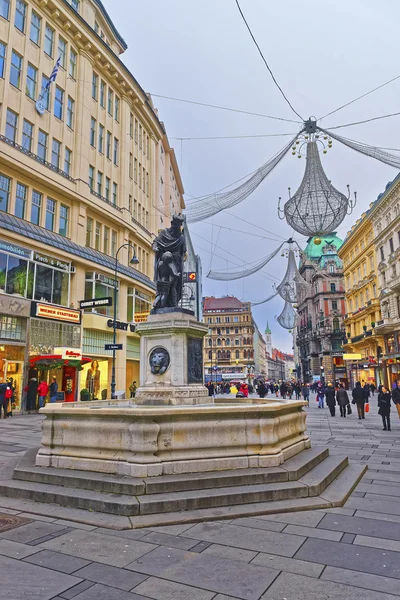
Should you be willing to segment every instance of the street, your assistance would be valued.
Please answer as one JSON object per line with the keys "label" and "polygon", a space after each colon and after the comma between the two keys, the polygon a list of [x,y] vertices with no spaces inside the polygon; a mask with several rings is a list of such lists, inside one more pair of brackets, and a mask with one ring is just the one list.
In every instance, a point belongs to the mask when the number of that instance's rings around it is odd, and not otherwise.
{"label": "street", "polygon": [[[392,410],[392,432],[384,432],[377,411],[377,396],[371,398],[371,411],[362,422],[353,414],[345,418],[331,417],[327,408],[318,410],[313,396],[308,409],[308,429],[314,446],[328,446],[332,454],[348,454],[351,460],[368,464],[368,471],[343,508],[273,515],[197,524],[176,525],[145,529],[118,531],[74,522],[72,509],[59,508],[57,517],[26,513],[26,501],[0,497],[0,514],[29,519],[24,525],[0,532],[1,600],[168,600],[343,600],[393,600],[400,597],[400,508],[398,502],[400,487],[400,423],[396,411]],[[40,443],[41,416],[31,415],[0,420],[0,480],[8,479],[16,462],[26,449]],[[65,519],[58,518],[65,510]]]}

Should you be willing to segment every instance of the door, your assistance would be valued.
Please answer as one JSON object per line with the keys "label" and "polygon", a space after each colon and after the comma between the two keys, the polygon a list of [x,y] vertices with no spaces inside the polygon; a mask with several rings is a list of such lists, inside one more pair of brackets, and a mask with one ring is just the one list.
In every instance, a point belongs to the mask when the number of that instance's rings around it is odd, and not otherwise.
{"label": "door", "polygon": [[4,379],[8,382],[15,388],[13,401],[14,403],[13,410],[17,411],[21,410],[22,395],[23,387],[23,369],[24,363],[20,361],[5,360],[4,365]]}

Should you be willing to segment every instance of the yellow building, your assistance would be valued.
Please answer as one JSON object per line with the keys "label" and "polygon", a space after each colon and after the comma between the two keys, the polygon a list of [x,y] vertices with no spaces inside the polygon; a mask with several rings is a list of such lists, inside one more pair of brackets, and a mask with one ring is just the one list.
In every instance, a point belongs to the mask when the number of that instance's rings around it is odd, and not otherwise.
{"label": "yellow building", "polygon": [[[113,306],[100,306],[79,311],[79,302],[85,299],[111,297],[117,285],[117,342],[123,344],[116,357],[116,389],[126,392],[131,382],[139,379],[139,340],[130,324],[147,318],[154,295],[152,240],[163,221],[159,218],[183,207],[183,191],[174,155],[168,159],[168,186],[175,186],[166,211],[159,208],[165,177],[160,156],[171,151],[165,133],[149,98],[119,57],[127,47],[99,0],[1,0],[0,8],[0,379],[11,377],[16,388],[16,405],[21,405],[22,389],[31,378],[56,375],[60,390],[69,390],[69,399],[79,399],[79,391],[87,387],[93,397],[110,396],[111,352],[104,347],[113,341]],[[80,374],[66,353],[69,348],[76,357],[84,356],[90,359]],[[55,81],[45,88],[59,57],[59,68]],[[135,252],[139,263],[133,267],[130,262]],[[39,357],[57,356],[53,363]]]}
{"label": "yellow building", "polygon": [[349,354],[361,354],[361,360],[354,360],[346,361],[349,379],[353,386],[357,380],[379,385],[382,379],[379,363],[382,351],[383,338],[375,332],[376,325],[381,319],[379,295],[379,281],[377,275],[373,227],[368,210],[360,218],[347,235],[338,253],[343,262],[344,272],[346,313],[344,323],[346,330],[347,342],[344,346],[345,352]]}

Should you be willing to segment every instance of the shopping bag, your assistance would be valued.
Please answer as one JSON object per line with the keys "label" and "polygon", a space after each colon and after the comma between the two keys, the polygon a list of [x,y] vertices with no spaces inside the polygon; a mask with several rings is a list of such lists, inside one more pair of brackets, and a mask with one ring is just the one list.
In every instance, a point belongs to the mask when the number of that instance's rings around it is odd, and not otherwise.
{"label": "shopping bag", "polygon": [[368,413],[369,413],[370,409],[370,406],[368,401],[365,405],[365,412]]}
{"label": "shopping bag", "polygon": [[348,404],[347,407],[347,414],[350,415],[352,414],[352,409],[350,404]]}

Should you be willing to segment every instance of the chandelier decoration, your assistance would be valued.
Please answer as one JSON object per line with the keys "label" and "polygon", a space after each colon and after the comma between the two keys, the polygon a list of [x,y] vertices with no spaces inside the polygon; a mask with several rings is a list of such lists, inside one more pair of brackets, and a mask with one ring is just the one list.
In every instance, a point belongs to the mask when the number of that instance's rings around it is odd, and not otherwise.
{"label": "chandelier decoration", "polygon": [[276,317],[276,321],[284,328],[289,330],[293,329],[296,325],[297,321],[297,314],[291,303],[286,300],[284,307],[280,315]]}
{"label": "chandelier decoration", "polygon": [[291,239],[287,242],[289,246],[285,254],[286,254],[288,261],[286,272],[282,280],[276,289],[277,293],[286,301],[292,304],[296,303],[300,295],[307,289],[309,285],[299,272],[296,262],[295,255],[295,251],[293,248],[293,242]]}

